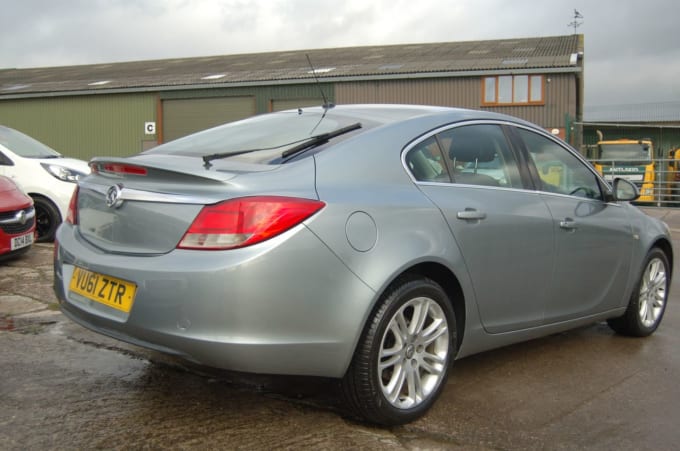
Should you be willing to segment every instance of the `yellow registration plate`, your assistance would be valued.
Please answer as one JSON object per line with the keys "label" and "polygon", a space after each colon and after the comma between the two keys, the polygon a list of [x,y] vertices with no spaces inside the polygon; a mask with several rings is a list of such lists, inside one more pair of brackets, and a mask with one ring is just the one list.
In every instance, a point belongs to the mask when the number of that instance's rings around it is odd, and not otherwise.
{"label": "yellow registration plate", "polygon": [[130,282],[109,276],[89,271],[79,267],[74,267],[74,271],[70,282],[69,289],[89,299],[106,305],[118,310],[128,313],[132,306],[136,289],[136,285]]}

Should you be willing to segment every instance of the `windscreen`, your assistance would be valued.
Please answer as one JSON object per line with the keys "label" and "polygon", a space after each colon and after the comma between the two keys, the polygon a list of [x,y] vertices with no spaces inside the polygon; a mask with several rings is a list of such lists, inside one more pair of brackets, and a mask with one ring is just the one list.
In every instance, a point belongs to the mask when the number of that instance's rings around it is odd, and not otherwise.
{"label": "windscreen", "polygon": [[[175,140],[146,151],[144,154],[166,154],[201,157],[211,154],[254,151],[232,156],[233,160],[252,163],[279,163],[283,152],[306,140],[318,135],[332,132],[355,123],[356,118],[334,114],[332,110],[324,114],[323,110],[317,108],[310,111],[301,110],[262,115],[216,127]],[[333,143],[344,139],[344,135],[333,139]]]}
{"label": "windscreen", "polygon": [[600,160],[621,161],[651,161],[651,158],[648,145],[640,143],[631,143],[627,144],[600,144]]}
{"label": "windscreen", "polygon": [[44,144],[16,130],[6,127],[0,126],[0,144],[4,146],[17,155],[26,158],[56,158],[62,156],[57,152]]}

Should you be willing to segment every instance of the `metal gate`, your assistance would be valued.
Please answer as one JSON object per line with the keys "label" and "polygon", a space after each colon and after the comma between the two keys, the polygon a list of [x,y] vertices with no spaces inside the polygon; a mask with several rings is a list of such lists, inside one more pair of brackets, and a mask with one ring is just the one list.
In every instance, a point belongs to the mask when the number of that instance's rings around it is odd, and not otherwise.
{"label": "metal gate", "polygon": [[[641,190],[641,200],[634,202],[638,204],[671,207],[680,207],[680,150],[677,159],[672,154],[670,158],[658,158],[652,159],[653,171],[645,171],[645,166],[635,162],[628,164],[624,161],[615,162],[619,170],[605,171],[603,175],[607,181],[611,183],[615,177],[624,178],[634,183]],[[590,162],[597,167],[598,161],[591,158]]]}

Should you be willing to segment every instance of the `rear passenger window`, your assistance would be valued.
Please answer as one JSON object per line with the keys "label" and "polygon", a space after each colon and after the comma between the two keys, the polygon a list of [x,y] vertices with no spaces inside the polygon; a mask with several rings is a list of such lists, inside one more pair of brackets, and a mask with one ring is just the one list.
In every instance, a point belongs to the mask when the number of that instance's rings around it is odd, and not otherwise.
{"label": "rear passenger window", "polygon": [[439,134],[437,138],[444,151],[448,166],[451,170],[453,183],[489,186],[523,188],[517,162],[507,143],[505,136],[500,126],[491,124],[480,124],[457,127],[447,130]]}
{"label": "rear passenger window", "polygon": [[417,181],[443,182],[449,182],[451,181],[443,160],[441,151],[435,138],[431,137],[416,145],[409,152],[406,157],[406,164]]}

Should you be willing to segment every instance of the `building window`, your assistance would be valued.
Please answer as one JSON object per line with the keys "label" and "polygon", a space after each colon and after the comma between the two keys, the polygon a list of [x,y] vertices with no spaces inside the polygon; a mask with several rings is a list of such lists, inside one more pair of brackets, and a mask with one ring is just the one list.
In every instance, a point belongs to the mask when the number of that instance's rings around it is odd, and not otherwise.
{"label": "building window", "polygon": [[489,76],[483,78],[483,105],[544,105],[544,77],[541,75],[505,75],[503,76]]}

